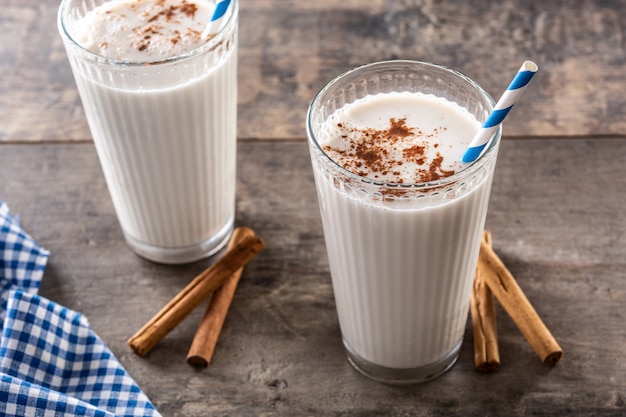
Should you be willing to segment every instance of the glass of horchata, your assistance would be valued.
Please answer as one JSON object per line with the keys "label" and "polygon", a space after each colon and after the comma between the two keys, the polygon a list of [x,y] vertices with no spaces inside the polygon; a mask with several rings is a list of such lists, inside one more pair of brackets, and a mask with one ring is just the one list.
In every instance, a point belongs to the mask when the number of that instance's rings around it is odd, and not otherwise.
{"label": "glass of horchata", "polygon": [[348,71],[328,83],[313,99],[307,115],[308,140],[342,338],[349,361],[362,373],[378,381],[395,384],[415,383],[433,378],[449,369],[457,359],[465,329],[473,280],[487,208],[500,137],[499,130],[482,156],[472,164],[461,163],[461,157],[494,105],[492,98],[474,82],[456,71],[435,64],[399,60],[370,64]]}
{"label": "glass of horchata", "polygon": [[113,204],[126,241],[137,254],[154,261],[164,263],[186,263],[209,256],[219,250],[227,241],[233,229],[235,208],[235,170],[236,158],[238,1],[234,0],[210,32],[206,29],[216,10],[216,0],[63,0],[59,8],[58,27],[66,49]]}

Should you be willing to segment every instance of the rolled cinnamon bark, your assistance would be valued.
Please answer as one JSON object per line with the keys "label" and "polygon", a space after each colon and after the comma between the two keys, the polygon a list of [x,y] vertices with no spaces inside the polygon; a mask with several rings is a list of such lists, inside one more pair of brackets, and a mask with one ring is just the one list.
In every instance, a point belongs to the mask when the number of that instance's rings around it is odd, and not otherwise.
{"label": "rolled cinnamon bark", "polygon": [[[489,267],[479,257],[473,286],[473,290],[471,298],[471,313],[474,343],[474,361],[476,370],[480,372],[487,373],[495,371],[500,368],[500,359],[497,338],[496,318],[495,307],[492,292],[484,280],[485,268]],[[487,231],[483,231],[482,241],[491,247],[491,234]]]}
{"label": "rolled cinnamon bark", "polygon": [[[211,360],[224,322],[233,298],[240,278],[243,271],[243,267],[237,270],[225,281],[223,285],[214,292],[198,327],[187,356],[187,361],[189,365],[196,367],[207,367]],[[228,248],[230,248],[247,236],[253,236],[254,232],[250,229],[246,228],[239,228],[234,232]]]}
{"label": "rolled cinnamon bark", "polygon": [[199,275],[189,284],[135,334],[127,342],[130,348],[140,356],[144,356],[206,298],[222,285],[224,281],[242,267],[265,247],[264,242],[252,232],[252,235],[246,236],[232,247],[225,255]]}
{"label": "rolled cinnamon bark", "polygon": [[544,364],[555,365],[561,359],[563,351],[551,333],[545,325],[507,268],[494,251],[490,245],[482,240],[479,258],[479,262],[487,266],[484,270],[483,278],[504,309],[515,323]]}

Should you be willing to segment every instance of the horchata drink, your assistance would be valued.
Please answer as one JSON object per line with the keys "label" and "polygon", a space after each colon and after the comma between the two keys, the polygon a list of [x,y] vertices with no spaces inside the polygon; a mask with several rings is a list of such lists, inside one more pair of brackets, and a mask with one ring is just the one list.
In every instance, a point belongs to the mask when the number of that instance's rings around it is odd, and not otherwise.
{"label": "horchata drink", "polygon": [[471,80],[454,71],[437,65],[410,61],[390,61],[367,65],[338,76],[319,92],[310,106],[307,121],[309,143],[341,333],[348,358],[359,371],[377,380],[390,383],[413,383],[433,378],[451,367],[458,356],[466,324],[473,280],[487,209],[500,135],[499,131],[482,157],[469,166],[461,162],[461,157],[494,104],[490,96]]}
{"label": "horchata drink", "polygon": [[214,0],[63,0],[59,10],[59,26],[110,194],[124,235],[131,248],[144,257],[161,263],[185,263],[206,257],[218,251],[228,239],[233,229],[235,206],[237,95],[237,0],[232,0],[222,16],[210,24],[219,8]]}

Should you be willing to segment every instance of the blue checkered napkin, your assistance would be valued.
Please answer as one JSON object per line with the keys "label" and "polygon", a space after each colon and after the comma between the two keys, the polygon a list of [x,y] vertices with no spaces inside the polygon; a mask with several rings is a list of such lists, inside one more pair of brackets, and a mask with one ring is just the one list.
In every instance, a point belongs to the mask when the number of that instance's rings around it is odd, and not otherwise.
{"label": "blue checkered napkin", "polygon": [[22,380],[0,373],[0,411],[3,416],[71,416],[104,417],[115,417],[115,415],[99,409],[91,405],[57,392],[49,390],[37,385],[30,384]]}
{"label": "blue checkered napkin", "polygon": [[160,416],[154,407],[102,341],[91,329],[86,318],[80,314],[37,295],[30,294],[20,291],[12,291],[8,300],[5,324],[0,345],[0,415],[13,416],[64,416],[69,415],[106,416]]}
{"label": "blue checkered napkin", "polygon": [[2,326],[2,322],[6,309],[6,304],[10,291],[18,289],[31,293],[37,293],[49,255],[48,251],[42,248],[26,233],[21,228],[17,217],[12,216],[6,204],[0,200],[0,330]]}

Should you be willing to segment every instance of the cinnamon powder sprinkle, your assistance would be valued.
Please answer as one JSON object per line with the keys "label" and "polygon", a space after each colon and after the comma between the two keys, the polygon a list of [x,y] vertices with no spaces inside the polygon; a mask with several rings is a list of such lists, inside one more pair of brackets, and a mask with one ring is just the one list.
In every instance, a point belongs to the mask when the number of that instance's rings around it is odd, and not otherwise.
{"label": "cinnamon powder sprinkle", "polygon": [[[186,0],[182,0],[179,4],[171,5],[165,8],[165,0],[160,0],[156,2],[157,7],[163,8],[151,16],[146,16],[146,20],[147,24],[133,28],[133,32],[139,40],[134,42],[134,46],[140,51],[145,51],[150,47],[152,35],[162,35],[162,31],[164,27],[163,23],[178,23],[177,15],[184,15],[193,19],[198,9],[197,5]],[[174,31],[168,40],[173,46],[182,41],[182,36],[179,31]],[[199,37],[201,35],[199,31],[188,31],[186,36]]]}
{"label": "cinnamon powder sprinkle", "polygon": [[[329,145],[323,146],[323,150],[333,157],[335,161],[346,169],[358,175],[374,179],[381,179],[387,182],[402,184],[406,179],[415,183],[420,183],[433,181],[453,175],[456,171],[442,169],[443,157],[438,151],[432,161],[427,161],[429,147],[437,148],[438,144],[432,144],[433,140],[444,127],[438,128],[429,133],[424,132],[418,128],[406,126],[406,118],[399,119],[389,118],[389,128],[381,130],[371,128],[359,129],[348,126],[344,123],[337,123],[337,127],[346,146],[340,149]],[[402,175],[399,167],[409,163],[414,164],[416,167],[410,178]]]}

